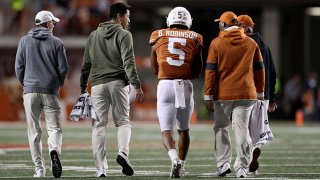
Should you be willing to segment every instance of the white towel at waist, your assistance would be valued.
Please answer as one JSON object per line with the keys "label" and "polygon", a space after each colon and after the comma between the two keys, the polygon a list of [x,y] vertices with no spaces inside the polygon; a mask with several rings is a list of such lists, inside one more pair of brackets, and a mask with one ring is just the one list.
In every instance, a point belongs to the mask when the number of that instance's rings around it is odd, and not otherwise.
{"label": "white towel at waist", "polygon": [[175,98],[175,107],[178,108],[182,109],[186,108],[185,96],[184,91],[184,83],[183,79],[175,79],[174,82]]}

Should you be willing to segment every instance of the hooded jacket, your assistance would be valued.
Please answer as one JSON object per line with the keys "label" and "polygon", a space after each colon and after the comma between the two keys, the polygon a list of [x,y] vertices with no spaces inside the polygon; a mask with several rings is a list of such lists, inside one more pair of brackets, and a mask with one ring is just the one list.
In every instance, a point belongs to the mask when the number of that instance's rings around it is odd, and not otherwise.
{"label": "hooded jacket", "polygon": [[258,45],[260,49],[263,59],[265,70],[265,99],[269,99],[271,103],[272,102],[275,102],[275,98],[276,94],[275,90],[276,82],[276,72],[272,56],[270,49],[264,41],[262,37],[259,33],[254,33],[249,36],[258,44]]}
{"label": "hooded jacket", "polygon": [[57,37],[53,36],[52,31],[46,28],[38,27],[37,28],[31,29],[26,36],[22,37],[19,43],[17,50],[15,64],[15,69],[16,75],[18,79],[23,86],[24,94],[29,93],[36,93],[53,94],[57,95],[59,92],[59,88],[63,85],[68,71],[68,67],[66,55],[66,51],[64,47],[63,42]]}
{"label": "hooded jacket", "polygon": [[91,33],[88,39],[85,49],[82,67],[81,72],[80,84],[82,93],[85,89],[86,91],[89,76],[91,70],[91,85],[93,86],[105,83],[116,80],[124,80],[127,84],[129,80],[132,85],[136,88],[140,88],[140,81],[137,73],[133,48],[133,43],[132,36],[130,32],[122,28],[120,24],[109,22],[105,22],[100,24],[96,30]]}
{"label": "hooded jacket", "polygon": [[263,96],[264,88],[264,71],[263,60],[258,45],[250,38],[245,35],[243,29],[234,26],[220,32],[218,37],[212,40],[209,48],[205,74],[205,100],[252,100],[257,99],[257,95]]}

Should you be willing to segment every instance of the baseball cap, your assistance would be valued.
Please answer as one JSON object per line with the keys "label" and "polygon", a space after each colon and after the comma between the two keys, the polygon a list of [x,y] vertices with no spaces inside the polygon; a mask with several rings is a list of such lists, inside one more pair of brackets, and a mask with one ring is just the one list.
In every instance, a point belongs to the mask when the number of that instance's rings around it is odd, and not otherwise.
{"label": "baseball cap", "polygon": [[255,24],[254,23],[251,17],[247,15],[241,15],[236,19],[238,19],[238,23],[241,24],[243,23],[244,24],[252,28],[253,28]]}
{"label": "baseball cap", "polygon": [[225,12],[221,15],[219,19],[216,19],[213,21],[218,22],[222,22],[227,24],[230,25],[234,24],[234,20],[238,20],[237,19],[236,13],[235,15],[232,11],[227,11]]}
{"label": "baseball cap", "polygon": [[35,17],[35,21],[36,25],[38,25],[48,22],[52,21],[57,22],[61,21],[60,20],[60,19],[56,17],[49,11],[41,11],[37,13]]}

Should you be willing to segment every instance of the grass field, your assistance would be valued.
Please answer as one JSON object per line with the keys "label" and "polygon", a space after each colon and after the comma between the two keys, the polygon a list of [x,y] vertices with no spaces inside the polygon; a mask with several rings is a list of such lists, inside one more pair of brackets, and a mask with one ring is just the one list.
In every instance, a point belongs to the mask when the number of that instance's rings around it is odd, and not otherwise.
{"label": "grass field", "polygon": [[[246,178],[259,179],[320,179],[320,124],[307,124],[302,127],[297,127],[292,123],[280,123],[271,121],[271,128],[276,139],[273,142],[262,147],[262,153],[259,159],[260,161],[259,176],[249,176]],[[130,160],[135,170],[134,176],[130,177],[126,177],[122,175],[120,166],[116,163],[115,158],[117,154],[116,132],[116,128],[111,124],[107,131],[108,135],[107,155],[109,166],[108,175],[107,179],[168,179],[170,168],[170,161],[166,152],[162,144],[158,124],[140,123],[133,123],[131,144],[130,147]],[[72,122],[64,126],[63,131],[63,150],[61,158],[63,169],[62,179],[92,179],[95,172],[90,143],[91,143],[91,128],[89,123]],[[6,123],[0,123],[0,179],[27,179],[32,178],[34,171],[34,167],[31,158],[27,142],[27,137],[25,124],[21,123],[10,124]],[[213,179],[212,174],[216,169],[213,147],[213,137],[212,122],[205,124],[191,125],[191,145],[188,156],[186,170],[188,175],[182,179]],[[44,148],[47,172],[46,178],[53,178],[50,168],[50,163],[47,148]],[[46,132],[43,128],[43,143],[46,144]],[[235,178],[234,170],[226,179]],[[235,152],[233,148],[233,157],[235,157]]]}

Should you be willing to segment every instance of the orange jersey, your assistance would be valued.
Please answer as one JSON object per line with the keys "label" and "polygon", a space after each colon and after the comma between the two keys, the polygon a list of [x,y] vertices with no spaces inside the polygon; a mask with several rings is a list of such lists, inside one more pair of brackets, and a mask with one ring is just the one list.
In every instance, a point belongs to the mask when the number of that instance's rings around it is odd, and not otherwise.
{"label": "orange jersey", "polygon": [[193,72],[200,73],[201,69],[199,70],[193,69],[200,66],[193,64],[195,63],[202,63],[202,59],[198,59],[200,53],[203,46],[203,36],[195,32],[189,30],[179,29],[172,29],[168,28],[155,31],[151,34],[149,43],[155,50],[157,56],[157,60],[153,65],[152,63],[152,68],[156,71],[158,75],[158,79],[190,79],[194,76]]}

